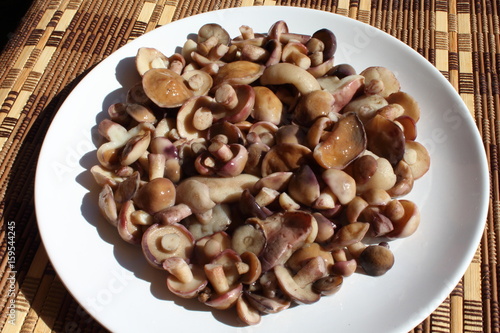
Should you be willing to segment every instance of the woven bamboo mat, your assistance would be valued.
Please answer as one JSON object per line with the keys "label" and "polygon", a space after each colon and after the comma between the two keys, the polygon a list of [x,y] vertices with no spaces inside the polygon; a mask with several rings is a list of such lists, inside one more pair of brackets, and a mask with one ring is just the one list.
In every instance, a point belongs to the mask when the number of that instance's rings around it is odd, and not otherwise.
{"label": "woven bamboo mat", "polygon": [[[0,332],[94,332],[106,331],[80,307],[64,287],[52,267],[41,243],[36,224],[33,197],[35,167],[42,141],[50,123],[60,104],[83,75],[96,64],[122,45],[157,27],[194,14],[230,7],[273,5],[291,5],[333,12],[360,20],[388,32],[420,52],[447,77],[467,104],[481,134],[488,154],[492,184],[490,208],[484,236],[471,265],[452,293],[427,319],[416,327],[412,332],[500,332],[499,311],[499,268],[500,218],[498,148],[500,137],[500,107],[498,77],[500,62],[499,18],[500,2],[481,0],[476,1],[454,0],[450,1],[330,0],[279,1],[267,0],[149,0],[117,1],[95,0],[35,0],[14,36],[0,57],[0,182],[1,246],[0,287],[2,292]],[[7,251],[10,225],[15,225],[15,263]],[[15,324],[9,323],[7,315],[11,298],[17,306]]]}

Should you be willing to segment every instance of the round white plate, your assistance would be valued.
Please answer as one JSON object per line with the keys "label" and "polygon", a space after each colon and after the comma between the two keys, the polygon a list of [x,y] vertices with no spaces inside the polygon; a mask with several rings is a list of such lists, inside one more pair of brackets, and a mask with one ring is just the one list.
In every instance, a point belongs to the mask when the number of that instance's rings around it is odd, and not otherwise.
{"label": "round white plate", "polygon": [[[135,40],[112,54],[89,73],[67,98],[54,119],[42,148],[37,169],[35,198],[38,223],[43,241],[52,263],[65,285],[84,309],[110,330],[116,332],[153,332],[157,331],[182,332],[277,332],[407,332],[427,317],[450,293],[466,270],[479,243],[486,217],[488,197],[488,170],[482,142],[468,110],[447,80],[425,59],[395,38],[360,22],[330,13],[293,7],[250,7],[209,12],[177,21],[157,29]],[[165,274],[150,267],[143,258],[140,249],[122,242],[115,230],[101,218],[97,206],[98,189],[88,169],[98,163],[95,156],[98,139],[96,124],[105,117],[108,106],[125,99],[127,88],[138,80],[133,63],[137,48],[144,46],[155,47],[169,55],[203,24],[213,22],[221,24],[235,37],[241,25],[249,25],[257,32],[266,32],[276,20],[286,20],[291,31],[310,34],[321,28],[330,28],[336,35],[339,43],[335,62],[352,64],[358,71],[373,65],[384,66],[394,71],[401,82],[403,89],[419,101],[422,111],[417,140],[427,146],[432,158],[431,170],[416,185],[409,198],[417,203],[422,213],[421,226],[412,237],[391,243],[396,259],[395,267],[385,275],[377,278],[356,274],[346,279],[341,291],[314,304],[298,306],[276,314],[264,316],[262,322],[254,327],[244,327],[237,321],[234,311],[215,311],[193,300],[183,300],[171,295],[165,285]]]}

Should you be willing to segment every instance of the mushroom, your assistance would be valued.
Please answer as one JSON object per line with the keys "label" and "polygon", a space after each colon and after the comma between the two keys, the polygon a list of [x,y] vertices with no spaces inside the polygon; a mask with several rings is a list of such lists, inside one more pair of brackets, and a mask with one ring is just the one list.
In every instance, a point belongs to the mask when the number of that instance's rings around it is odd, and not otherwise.
{"label": "mushroom", "polygon": [[210,24],[205,24],[198,30],[197,39],[197,43],[202,43],[208,39],[213,36],[216,37],[218,42],[229,46],[231,39],[227,31],[223,27],[218,24],[214,23],[208,23]]}
{"label": "mushroom", "polygon": [[296,201],[300,203],[310,207],[318,198],[320,194],[320,186],[314,172],[309,165],[305,164],[298,168],[293,174],[290,180],[288,187],[288,194]]}
{"label": "mushroom", "polygon": [[312,229],[313,218],[311,214],[301,211],[295,211],[293,212],[277,213],[269,217],[267,221],[274,221],[278,224],[274,231],[268,232],[264,229],[267,239],[267,244],[260,258],[262,265],[262,270],[265,272],[277,265],[284,264],[294,252],[304,244]]}
{"label": "mushroom", "polygon": [[192,91],[194,96],[206,95],[212,87],[213,83],[213,79],[207,72],[200,70],[193,70],[182,73],[182,77],[185,81],[186,86]]}
{"label": "mushroom", "polygon": [[313,283],[312,288],[314,292],[321,294],[319,295],[325,296],[334,294],[339,291],[343,283],[343,275],[338,275],[333,274],[319,279]]}
{"label": "mushroom", "polygon": [[162,265],[164,269],[170,273],[167,279],[167,287],[171,292],[180,297],[188,299],[194,298],[207,286],[208,282],[203,270],[199,267],[195,266],[190,266],[185,259],[178,257],[171,257],[166,259],[165,259]]}
{"label": "mushroom", "polygon": [[229,235],[224,231],[218,231],[206,236],[204,236],[196,240],[194,254],[194,258],[193,258],[198,265],[204,265],[210,262],[221,253],[225,250],[231,248],[231,239]]}
{"label": "mushroom", "polygon": [[240,279],[243,284],[250,285],[256,282],[260,277],[262,272],[262,268],[261,263],[257,255],[254,252],[246,251],[240,254],[242,262],[248,266],[248,271],[241,274]]}
{"label": "mushroom", "polygon": [[332,192],[342,205],[348,204],[356,195],[356,182],[349,174],[342,170],[334,169],[326,169],[322,174],[322,179],[328,186]]}
{"label": "mushroom", "polygon": [[162,225],[158,224],[153,224],[144,232],[141,243],[143,253],[148,262],[154,267],[161,268],[164,260],[171,257],[179,257],[187,260],[190,259],[194,248],[194,239],[190,232],[181,224]]}
{"label": "mushroom", "polygon": [[330,242],[324,245],[326,250],[331,251],[335,249],[339,249],[359,242],[364,238],[370,227],[369,223],[361,222],[355,222],[346,225],[340,228],[334,235]]}
{"label": "mushroom", "polygon": [[266,245],[266,238],[263,231],[252,224],[243,224],[235,229],[232,235],[231,241],[232,247],[237,253],[241,255],[245,252],[250,252],[256,255],[260,255],[264,249]]}
{"label": "mushroom", "polygon": [[247,150],[243,145],[237,144],[233,144],[227,145],[223,143],[215,141],[208,148],[208,150],[199,155],[195,161],[195,169],[202,175],[217,175],[223,177],[233,177],[242,173],[246,165],[248,158],[248,154]]}
{"label": "mushroom", "polygon": [[294,272],[298,272],[308,261],[314,258],[319,257],[323,259],[328,270],[333,266],[334,262],[331,252],[325,250],[317,243],[310,243],[305,245],[293,253],[286,263],[286,266]]}
{"label": "mushroom", "polygon": [[138,49],[137,54],[135,58],[135,62],[138,73],[143,77],[144,73],[153,68],[168,68],[169,60],[167,56],[166,56],[160,51],[155,48],[146,47],[142,47]]}
{"label": "mushroom", "polygon": [[245,291],[244,296],[250,305],[258,311],[262,313],[272,314],[273,313],[277,313],[289,308],[291,304],[291,302],[289,298],[285,296],[283,297],[269,297],[253,292]]}
{"label": "mushroom", "polygon": [[287,188],[290,180],[294,172],[288,171],[283,172],[277,172],[271,173],[259,179],[255,184],[252,190],[254,193],[259,191],[263,188],[267,188],[281,192]]}
{"label": "mushroom", "polygon": [[420,118],[420,112],[421,114],[420,108],[417,101],[411,95],[407,93],[402,91],[398,91],[393,93],[386,98],[387,102],[391,104],[398,104],[403,107],[404,111],[403,115],[411,117],[415,122],[418,122]]}
{"label": "mushroom", "polygon": [[170,224],[179,223],[186,218],[192,215],[192,210],[188,205],[184,204],[179,204],[172,206],[168,207],[154,214],[154,219],[162,224]]}
{"label": "mushroom", "polygon": [[143,88],[146,95],[157,105],[164,108],[172,108],[181,106],[186,101],[193,96],[193,92],[187,87],[182,76],[169,69],[163,68],[159,68],[157,69],[151,69],[144,74],[142,80]]}
{"label": "mushroom", "polygon": [[323,57],[325,60],[333,57],[336,51],[337,47],[337,42],[335,34],[330,30],[326,28],[324,28],[319,30],[314,33],[313,34],[311,39],[315,39],[321,41],[324,47],[322,53],[323,53]]}
{"label": "mushroom", "polygon": [[306,126],[310,126],[317,119],[322,116],[328,116],[331,112],[335,112],[334,107],[336,100],[332,94],[327,91],[323,90],[316,90],[302,96],[299,101],[294,110],[293,117],[294,121],[302,125]]}
{"label": "mushroom", "polygon": [[400,84],[393,72],[388,69],[384,67],[376,66],[368,67],[359,74],[365,77],[366,86],[368,87],[376,82],[382,89],[378,92],[376,92],[385,98],[394,93],[398,92],[400,89]]}
{"label": "mushroom", "polygon": [[281,59],[283,63],[289,63],[299,67],[306,70],[311,66],[311,59],[307,56],[308,50],[306,46],[299,42],[291,41],[285,45],[282,50]]}
{"label": "mushroom", "polygon": [[320,299],[321,295],[315,292],[312,287],[314,282],[327,275],[327,270],[324,259],[320,257],[311,258],[293,277],[289,270],[283,265],[278,265],[274,267],[274,272],[282,291],[295,301],[302,304],[310,304],[316,302]]}
{"label": "mushroom", "polygon": [[250,114],[254,106],[255,100],[255,92],[253,88],[246,84],[232,85],[225,83],[220,85],[215,91],[215,101],[224,107],[222,108],[215,108],[212,112],[214,120],[224,120],[233,123],[237,123],[246,120]]}
{"label": "mushroom", "polygon": [[330,168],[343,169],[361,154],[366,149],[367,139],[363,125],[355,113],[350,113],[340,118],[333,130],[329,133],[325,140],[321,142],[314,148],[313,157],[323,168]]}
{"label": "mushroom", "polygon": [[276,172],[286,172],[296,170],[300,166],[306,164],[311,155],[311,150],[303,145],[287,143],[281,143],[273,146],[264,157],[262,161],[262,166],[261,175],[264,177]]}
{"label": "mushroom", "polygon": [[376,159],[376,168],[374,173],[365,182],[361,183],[356,183],[356,188],[358,193],[362,193],[368,190],[373,189],[377,189],[388,190],[392,188],[396,183],[397,177],[392,166],[387,159],[381,157]]}
{"label": "mushroom", "polygon": [[[177,114],[176,121],[176,127],[177,131],[182,138],[188,139],[195,139],[204,137],[207,129],[212,125],[213,119],[213,112],[218,108],[222,110],[224,108],[219,105],[209,96],[196,96],[189,99],[182,105]],[[207,116],[200,118],[200,113],[204,111]]]}
{"label": "mushroom", "polygon": [[394,169],[396,176],[396,182],[394,186],[390,189],[387,192],[390,197],[397,197],[402,196],[408,194],[412,190],[414,182],[413,174],[411,168],[404,160],[400,160]]}
{"label": "mushroom", "polygon": [[394,256],[391,250],[384,246],[378,245],[370,245],[363,250],[360,255],[358,260],[365,273],[371,276],[379,276],[384,274],[390,269],[391,269],[394,263]]}
{"label": "mushroom", "polygon": [[110,185],[105,184],[99,194],[98,205],[102,216],[112,225],[116,226],[118,222],[118,211],[113,191]]}
{"label": "mushroom", "polygon": [[137,192],[139,188],[140,184],[140,176],[138,171],[136,171],[128,177],[118,184],[116,190],[114,194],[114,198],[116,203],[120,204],[132,199]]}
{"label": "mushroom", "polygon": [[204,303],[210,306],[219,309],[226,309],[234,305],[242,291],[242,285],[239,281],[240,275],[238,268],[238,263],[241,263],[241,259],[237,253],[230,249],[227,249],[222,252],[209,263],[204,265],[204,270],[207,277],[216,294]]}
{"label": "mushroom", "polygon": [[238,318],[248,325],[256,325],[261,322],[261,317],[260,312],[251,305],[246,299],[242,293],[238,299],[236,303],[236,307]]}
{"label": "mushroom", "polygon": [[134,203],[141,209],[152,215],[164,209],[174,205],[176,198],[176,189],[172,181],[166,178],[156,178],[145,184],[139,189],[134,197]]}
{"label": "mushroom", "polygon": [[385,98],[380,95],[376,94],[370,95],[363,95],[354,99],[347,104],[342,111],[344,113],[355,112],[363,123],[367,121],[377,114],[379,110],[381,110],[389,104]]}
{"label": "mushroom", "polygon": [[379,156],[385,158],[394,166],[402,159],[405,152],[405,139],[404,134],[400,127],[394,122],[380,115],[376,115],[364,124],[367,140],[367,149]]}
{"label": "mushroom", "polygon": [[255,101],[253,111],[252,109],[251,115],[255,120],[260,121],[268,121],[276,125],[280,124],[283,110],[283,104],[275,94],[272,90],[267,87],[263,86],[256,86],[253,87],[255,94]]}
{"label": "mushroom", "polygon": [[203,213],[207,211],[212,209],[217,204],[210,198],[210,191],[209,187],[205,184],[192,178],[188,178],[179,184],[176,189],[176,204],[184,204],[188,206],[194,213]]}
{"label": "mushroom", "polygon": [[[253,187],[255,183],[260,179],[256,176],[243,173],[237,176],[228,178],[195,176],[190,177],[190,181],[197,181],[206,185],[209,189],[209,196],[212,201],[216,203],[233,203],[239,200],[241,195],[245,189],[249,189]],[[185,195],[189,195],[188,191]]]}
{"label": "mushroom", "polygon": [[420,223],[420,212],[417,205],[413,202],[408,200],[399,200],[404,210],[403,216],[399,218],[393,218],[391,221],[395,229],[386,235],[390,238],[404,238],[409,236],[413,234],[417,229]]}
{"label": "mushroom", "polygon": [[278,85],[291,84],[296,87],[301,94],[306,94],[316,90],[320,90],[321,88],[316,78],[305,70],[299,67],[289,63],[277,63],[266,68],[260,78],[260,83],[264,85]]}
{"label": "mushroom", "polygon": [[421,178],[422,176],[426,174],[430,167],[430,155],[426,148],[421,143],[414,141],[406,141],[405,145],[405,149],[403,159],[409,166],[413,176],[414,180]]}
{"label": "mushroom", "polygon": [[127,242],[131,244],[139,244],[143,233],[141,228],[133,223],[131,216],[135,209],[134,204],[132,200],[128,200],[121,206],[120,211],[118,218],[118,222],[117,226],[120,237]]}
{"label": "mushroom", "polygon": [[210,212],[209,217],[207,221],[200,217],[200,215],[191,216],[184,221],[188,229],[193,235],[197,239],[226,230],[230,226],[232,219],[230,208],[227,204],[216,204],[212,209],[207,212]]}
{"label": "mushroom", "polygon": [[261,77],[264,71],[264,66],[259,64],[248,61],[243,60],[239,60],[227,64],[221,67],[217,73],[214,78],[214,85],[217,87],[222,84],[225,83],[232,85],[243,85],[252,83]]}

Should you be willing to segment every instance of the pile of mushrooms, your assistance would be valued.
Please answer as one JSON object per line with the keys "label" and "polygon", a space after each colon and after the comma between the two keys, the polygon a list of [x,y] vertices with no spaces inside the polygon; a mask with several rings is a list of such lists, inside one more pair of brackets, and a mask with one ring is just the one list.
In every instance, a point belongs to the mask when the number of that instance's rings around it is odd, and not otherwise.
{"label": "pile of mushrooms", "polygon": [[155,48],[140,48],[136,57],[137,70],[143,79],[130,89],[126,101],[109,106],[109,116],[97,127],[105,142],[97,150],[98,164],[90,170],[101,188],[98,205],[103,215],[118,231],[124,241],[140,246],[147,261],[154,267],[167,272],[167,288],[182,298],[196,298],[208,306],[220,309],[236,308],[239,318],[249,326],[259,323],[263,314],[279,312],[295,303],[310,304],[339,290],[345,278],[356,272],[373,276],[385,274],[394,264],[394,256],[389,247],[389,240],[411,236],[420,224],[420,213],[416,204],[403,198],[429,169],[430,159],[426,148],[416,141],[420,110],[417,102],[401,89],[397,77],[386,67],[370,67],[358,73],[348,64],[333,64],[337,42],[334,33],[324,28],[308,36],[290,32],[285,21],[278,21],[265,33],[255,33],[248,25],[240,28],[241,35],[233,39],[219,24],[205,24],[194,39],[187,40],[181,51],[168,57]]}

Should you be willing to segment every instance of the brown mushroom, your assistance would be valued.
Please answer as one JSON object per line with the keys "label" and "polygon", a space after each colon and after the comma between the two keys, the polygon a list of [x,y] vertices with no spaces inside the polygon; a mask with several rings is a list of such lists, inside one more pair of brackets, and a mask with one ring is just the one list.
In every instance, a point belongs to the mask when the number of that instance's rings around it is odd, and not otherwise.
{"label": "brown mushroom", "polygon": [[195,266],[190,266],[185,259],[178,257],[172,257],[165,259],[162,266],[170,273],[167,279],[167,287],[171,292],[180,297],[189,299],[194,298],[207,286],[208,282],[203,270],[199,267]]}
{"label": "brown mushroom", "polygon": [[330,168],[343,169],[348,165],[362,153],[363,153],[366,147],[366,135],[363,125],[355,113],[350,113],[339,119],[334,129],[328,135],[325,140],[321,142],[314,148],[313,157],[323,168]]}
{"label": "brown mushroom", "polygon": [[371,245],[365,248],[361,253],[359,257],[359,261],[361,266],[366,273],[371,276],[379,276],[385,274],[394,264],[394,256],[391,250],[384,246],[378,245]]}
{"label": "brown mushroom", "polygon": [[168,178],[156,178],[141,187],[137,192],[134,198],[134,203],[141,209],[152,215],[174,204],[176,199],[176,190],[174,184]]}
{"label": "brown mushroom", "polygon": [[276,172],[286,172],[296,170],[301,165],[306,164],[311,155],[311,150],[305,146],[298,144],[283,143],[274,145],[264,157],[262,164],[261,174],[264,177]]}
{"label": "brown mushroom", "polygon": [[143,76],[142,82],[145,94],[157,105],[164,108],[172,108],[180,106],[186,101],[193,96],[193,92],[186,86],[184,79],[180,75],[169,69],[163,68],[158,69],[152,69],[146,72]]}

